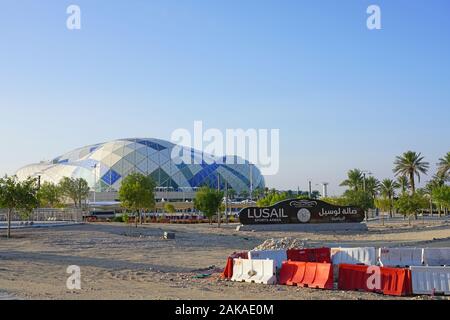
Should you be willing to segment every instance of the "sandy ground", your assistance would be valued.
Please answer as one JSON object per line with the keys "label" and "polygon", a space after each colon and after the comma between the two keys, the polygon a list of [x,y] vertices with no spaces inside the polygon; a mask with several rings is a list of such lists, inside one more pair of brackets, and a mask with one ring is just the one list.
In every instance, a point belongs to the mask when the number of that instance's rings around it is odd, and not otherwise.
{"label": "sandy ground", "polygon": [[[4,236],[4,230],[0,230],[0,299],[16,298],[25,299],[395,299],[378,294],[322,290],[275,285],[271,286],[223,281],[219,279],[219,273],[225,264],[227,256],[234,251],[250,250],[268,238],[279,237],[294,237],[305,240],[308,246],[337,246],[341,245],[356,246],[450,246],[450,232],[449,221],[413,221],[413,227],[402,221],[391,222],[386,226],[371,222],[367,233],[334,232],[318,233],[280,232],[237,232],[234,225],[226,225],[220,229],[206,224],[198,225],[177,225],[151,224],[132,228],[119,223],[89,224],[52,228],[13,230],[13,239],[7,240]],[[67,275],[66,268],[70,265],[78,265],[81,269],[82,290],[67,290],[66,285]],[[176,240],[162,240],[163,231],[176,232]],[[212,272],[210,276],[201,279],[196,276]],[[414,297],[406,299],[422,299],[425,297]]]}

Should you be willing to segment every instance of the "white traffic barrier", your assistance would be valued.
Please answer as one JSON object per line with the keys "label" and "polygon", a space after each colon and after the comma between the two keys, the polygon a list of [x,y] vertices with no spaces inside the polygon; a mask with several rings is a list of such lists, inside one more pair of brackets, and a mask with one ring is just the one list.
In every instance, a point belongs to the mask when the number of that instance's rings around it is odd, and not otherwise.
{"label": "white traffic barrier", "polygon": [[411,271],[412,285],[412,290],[414,294],[441,294],[450,295],[450,267],[422,266],[410,266]]}
{"label": "white traffic barrier", "polygon": [[274,260],[259,260],[243,259],[239,258],[237,259],[233,259],[233,273],[231,281],[246,282],[250,282],[266,284],[276,284],[277,280],[276,275],[275,263]]}
{"label": "white traffic barrier", "polygon": [[378,261],[380,266],[387,267],[395,267],[418,266],[422,265],[422,248],[389,248],[383,247],[378,249]]}
{"label": "white traffic barrier", "polygon": [[424,265],[431,266],[442,266],[446,265],[449,266],[450,264],[450,248],[424,248],[423,251],[423,259]]}
{"label": "white traffic barrier", "polygon": [[341,264],[356,264],[375,265],[376,261],[375,247],[357,247],[355,248],[331,248],[331,255],[332,263],[336,265]]}
{"label": "white traffic barrier", "polygon": [[258,251],[254,250],[256,251],[249,251],[248,254],[248,258],[251,259],[257,260],[266,259],[273,260],[275,261],[275,265],[278,270],[281,269],[282,263],[282,262],[287,260],[287,251],[285,250],[262,250]]}

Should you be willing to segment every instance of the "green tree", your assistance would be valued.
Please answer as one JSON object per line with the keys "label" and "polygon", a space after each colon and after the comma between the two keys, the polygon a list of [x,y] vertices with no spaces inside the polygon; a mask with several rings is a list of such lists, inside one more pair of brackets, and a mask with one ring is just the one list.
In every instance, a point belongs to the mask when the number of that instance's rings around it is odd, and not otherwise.
{"label": "green tree", "polygon": [[[398,187],[399,189],[399,184],[393,180],[391,179],[383,179],[380,184],[380,192],[382,196],[384,199],[383,200],[387,199],[389,214],[391,218],[392,216],[392,210],[394,205],[393,202],[395,195],[395,191]],[[379,207],[382,211],[386,210],[386,207],[382,207],[384,208]]]}
{"label": "green tree", "polygon": [[59,186],[49,182],[44,182],[40,187],[37,193],[37,197],[38,197],[40,207],[46,207],[55,208],[62,207],[62,202],[61,200],[62,196],[62,192],[60,187]]}
{"label": "green tree", "polygon": [[30,178],[24,181],[19,182],[16,176],[6,176],[0,180],[0,207],[7,209],[7,238],[10,238],[11,234],[11,219],[13,212],[25,213],[27,215],[31,213],[33,209],[37,208],[39,204],[37,197],[37,183],[36,179]]}
{"label": "green tree", "polygon": [[294,198],[303,200],[310,199],[309,192],[301,192]]}
{"label": "green tree", "polygon": [[384,198],[378,198],[374,200],[374,202],[375,206],[384,212],[388,211],[391,212],[393,206],[393,202],[389,199],[386,197],[382,197]]}
{"label": "green tree", "polygon": [[227,190],[228,196],[229,198],[233,200],[236,196],[236,191],[233,189],[229,189]]}
{"label": "green tree", "polygon": [[374,199],[370,193],[366,191],[360,190],[348,190],[344,192],[343,197],[344,197],[346,201],[346,205],[350,205],[359,207],[365,211],[365,213],[368,209],[376,207],[374,205]]}
{"label": "green tree", "polygon": [[155,196],[154,192],[156,185],[152,178],[139,173],[134,173],[125,177],[122,182],[119,191],[119,198],[122,207],[136,213],[135,221],[135,225],[137,228],[137,220],[138,216],[141,224],[142,222],[142,216],[141,214],[143,210],[152,210],[155,206]]}
{"label": "green tree", "polygon": [[340,197],[334,196],[336,197],[322,197],[321,200],[328,203],[339,206],[346,206],[348,202],[344,197]]}
{"label": "green tree", "polygon": [[90,189],[86,180],[82,178],[74,178],[64,177],[60,182],[58,186],[60,189],[62,195],[69,198],[73,201],[75,207],[82,208],[82,202],[88,198]]}
{"label": "green tree", "polygon": [[321,195],[319,191],[317,190],[313,190],[311,193],[311,198],[314,199],[319,199]]}
{"label": "green tree", "polygon": [[411,193],[414,194],[416,189],[415,186],[415,175],[420,183],[420,174],[426,174],[429,167],[429,163],[425,161],[423,156],[421,156],[421,153],[417,153],[413,151],[407,151],[401,156],[397,156],[394,162],[394,168],[393,170],[396,176],[405,176],[409,178],[409,182],[411,187]]}
{"label": "green tree", "polygon": [[380,189],[380,183],[375,177],[371,176],[367,178],[365,178],[365,180],[363,183],[365,187],[365,191],[367,191],[374,199],[377,196]]}
{"label": "green tree", "polygon": [[242,190],[239,194],[240,197],[246,199],[248,199],[249,195],[249,192],[246,190]]}
{"label": "green tree", "polygon": [[262,207],[272,206],[273,205],[281,201],[288,199],[288,193],[286,192],[279,193],[279,192],[272,190],[265,196],[257,201],[257,206]]}
{"label": "green tree", "polygon": [[176,213],[176,210],[174,205],[170,203],[166,203],[164,206],[164,210],[169,213]]}
{"label": "green tree", "polygon": [[[441,185],[433,189],[432,194],[433,199],[436,204],[441,208],[444,210],[444,214],[446,215],[448,214],[448,210],[450,207],[450,186],[445,185]],[[439,210],[440,214],[441,210]]]}
{"label": "green tree", "polygon": [[357,191],[361,189],[362,189],[363,183],[363,174],[361,170],[357,169],[353,169],[348,171],[347,175],[347,179],[343,181],[340,185],[341,186],[347,186],[350,190],[354,190]]}
{"label": "green tree", "polygon": [[257,200],[264,196],[264,190],[260,188],[255,188],[257,189],[253,190],[252,195],[254,200]]}
{"label": "green tree", "polygon": [[410,195],[404,192],[398,199],[395,203],[395,207],[396,207],[398,211],[404,215],[409,217],[409,224],[410,222],[410,217],[414,215],[417,220],[417,214],[418,210],[426,207],[428,202],[424,196],[419,193],[415,193]]}
{"label": "green tree", "polygon": [[408,179],[406,176],[399,176],[397,179],[397,184],[399,185],[398,189],[399,188],[401,192],[401,194],[406,193],[410,186]]}
{"label": "green tree", "polygon": [[[208,217],[210,224],[212,223],[212,218],[216,213],[217,215],[222,202],[223,196],[223,192],[218,190],[210,188],[206,186],[199,189],[196,194],[194,200],[194,207],[204,213],[206,217]],[[219,214],[218,224],[220,227],[220,216]]]}
{"label": "green tree", "polygon": [[442,158],[440,158],[438,164],[437,162],[438,170],[438,174],[446,178],[446,180],[448,180],[450,176],[450,152],[446,152],[448,153]]}

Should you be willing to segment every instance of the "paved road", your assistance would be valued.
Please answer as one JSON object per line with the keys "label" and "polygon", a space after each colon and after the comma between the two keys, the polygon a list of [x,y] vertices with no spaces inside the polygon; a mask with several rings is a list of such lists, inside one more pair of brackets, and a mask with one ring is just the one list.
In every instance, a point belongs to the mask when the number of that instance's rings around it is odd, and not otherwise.
{"label": "paved road", "polygon": [[[427,216],[423,217],[419,215],[417,220],[414,220],[414,218],[411,219],[411,221],[449,221],[450,223],[450,216],[441,216],[443,217],[434,216],[433,217]],[[392,218],[389,218],[385,217],[385,223],[404,222],[408,222],[408,218],[405,219],[401,216],[396,216]],[[378,223],[382,221],[383,220],[379,217],[375,218],[369,218],[367,222],[370,223]]]}

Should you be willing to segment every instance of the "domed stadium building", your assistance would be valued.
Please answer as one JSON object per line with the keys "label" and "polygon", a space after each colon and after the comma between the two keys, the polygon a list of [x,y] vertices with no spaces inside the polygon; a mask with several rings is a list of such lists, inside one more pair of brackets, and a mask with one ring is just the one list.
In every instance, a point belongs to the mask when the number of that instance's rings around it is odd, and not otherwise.
{"label": "domed stadium building", "polygon": [[91,189],[97,196],[97,200],[117,200],[117,193],[124,178],[131,173],[139,173],[153,177],[157,186],[157,198],[163,198],[165,194],[173,198],[181,199],[192,198],[197,188],[205,185],[216,188],[220,185],[221,189],[234,189],[235,193],[239,194],[243,191],[265,187],[264,179],[257,167],[242,159],[234,156],[219,159],[190,148],[178,146],[170,142],[158,139],[136,138],[134,139],[121,139],[79,148],[57,157],[50,161],[33,164],[24,167],[17,171],[16,175],[22,180],[31,177],[39,177],[41,183],[45,182],[58,183],[63,177],[84,178],[88,183]]}

